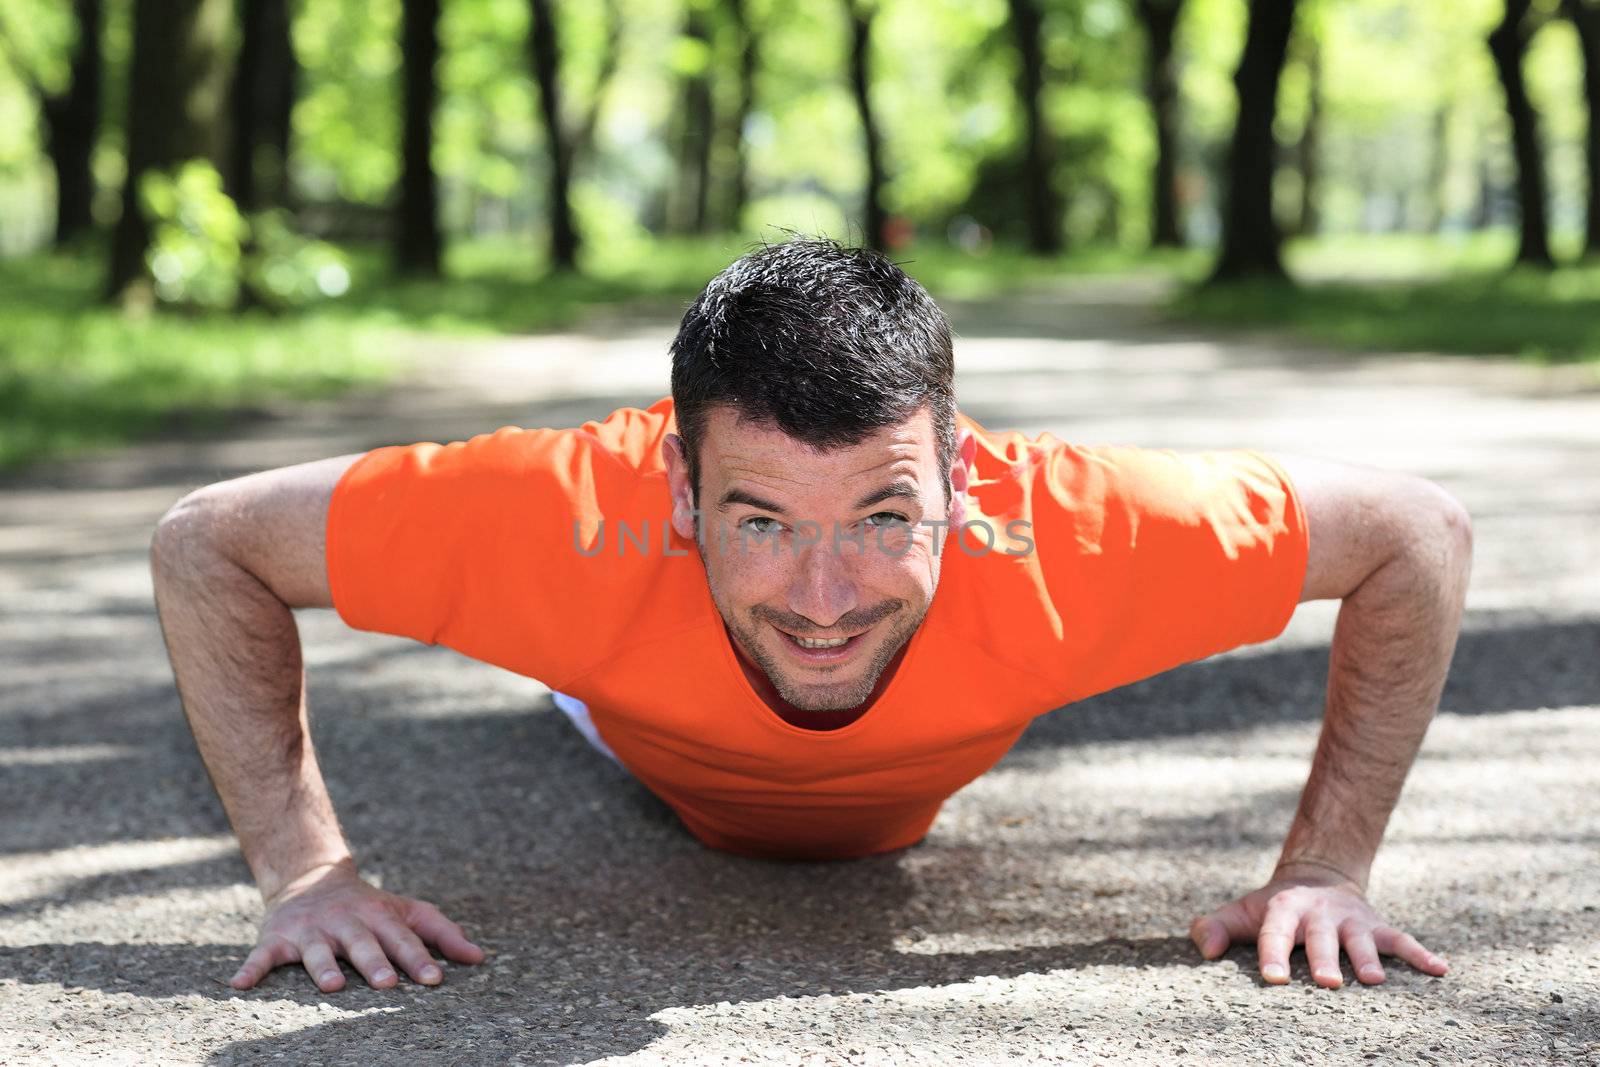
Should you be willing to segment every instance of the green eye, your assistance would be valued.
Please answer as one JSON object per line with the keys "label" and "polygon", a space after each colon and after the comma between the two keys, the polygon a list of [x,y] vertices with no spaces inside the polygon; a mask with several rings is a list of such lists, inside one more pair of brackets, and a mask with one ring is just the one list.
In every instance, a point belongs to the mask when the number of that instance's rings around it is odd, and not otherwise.
{"label": "green eye", "polygon": [[[898,513],[884,512],[880,512],[868,517],[867,521],[870,525],[877,526],[889,525],[894,523],[905,524],[910,521]],[[886,518],[890,521],[887,523],[875,522],[873,520]]]}
{"label": "green eye", "polygon": [[[777,526],[781,527],[777,520],[764,516],[755,516],[742,521],[740,526],[748,526],[753,523],[760,523],[764,522],[773,523]],[[764,535],[776,532],[776,529],[772,528],[763,529],[757,528],[752,531]]]}

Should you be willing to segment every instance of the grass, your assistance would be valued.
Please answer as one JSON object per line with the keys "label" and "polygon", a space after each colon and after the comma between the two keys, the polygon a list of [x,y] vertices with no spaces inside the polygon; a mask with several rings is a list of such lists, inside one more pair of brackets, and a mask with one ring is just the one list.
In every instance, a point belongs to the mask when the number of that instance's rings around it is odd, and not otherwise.
{"label": "grass", "polygon": [[[273,401],[331,396],[357,383],[382,381],[396,370],[395,341],[403,336],[541,332],[570,326],[597,307],[646,305],[665,315],[677,315],[713,274],[756,244],[747,238],[670,239],[587,250],[580,275],[548,275],[529,243],[478,241],[452,245],[444,281],[395,279],[383,248],[350,248],[353,287],[343,298],[294,315],[161,313],[133,319],[100,303],[101,251],[0,260],[0,470],[130,440],[176,426],[223,426],[242,409]],[[1593,361],[1600,376],[1600,264],[1564,267],[1552,273],[1503,270],[1511,256],[1510,235],[1489,233],[1452,242],[1423,237],[1326,239],[1287,247],[1290,272],[1315,284],[1247,284],[1185,290],[1170,306],[1174,315],[1215,327],[1281,327],[1297,338],[1354,349],[1517,355],[1541,363]],[[907,249],[892,256],[938,298],[983,299],[1054,284],[1067,276],[1151,273],[1196,281],[1209,265],[1205,252],[1152,254],[1089,248],[1046,260],[1001,247],[979,257],[941,244]]]}
{"label": "grass", "polygon": [[1254,282],[1188,289],[1176,298],[1169,309],[1180,318],[1220,327],[1277,327],[1296,338],[1361,351],[1400,351],[1471,355],[1515,356],[1535,365],[1592,363],[1600,376],[1600,260],[1569,264],[1552,271],[1506,268],[1514,249],[1507,234],[1491,234],[1455,243],[1412,237],[1332,241],[1289,246],[1285,261],[1292,275],[1315,283]]}
{"label": "grass", "polygon": [[390,369],[384,328],[321,315],[278,319],[257,312],[236,317],[164,314],[132,319],[99,303],[100,271],[77,257],[40,256],[0,261],[0,470],[13,470],[41,457],[73,454],[181,426],[207,427],[223,424],[231,413],[271,398],[309,398],[330,395],[357,382],[381,379]]}
{"label": "grass", "polygon": [[[596,307],[649,305],[664,314],[679,314],[710,277],[756,244],[747,238],[673,239],[587,250],[581,275],[549,275],[532,244],[509,241],[457,242],[446,257],[447,281],[392,278],[384,248],[351,247],[352,287],[343,298],[294,314],[160,313],[133,318],[100,302],[104,249],[91,246],[76,254],[40,254],[0,261],[0,471],[15,470],[44,457],[70,455],[177,428],[213,428],[225,425],[242,410],[276,401],[332,396],[357,383],[382,381],[396,371],[395,340],[420,333],[455,335],[540,332],[570,326]],[[923,247],[894,256],[938,296],[971,298],[996,295],[1067,274],[1165,269],[1164,262],[1126,252],[1087,250],[1047,261],[1002,248],[977,257],[949,247]]]}
{"label": "grass", "polygon": [[[593,308],[620,304],[647,305],[679,315],[710,278],[738,257],[760,245],[753,238],[664,238],[617,248],[585,250],[579,274],[548,274],[536,246],[516,241],[459,242],[451,248],[445,265],[450,281],[399,280],[386,276],[382,249],[353,249],[356,283],[332,314],[379,320],[413,329],[455,332],[527,333],[567,327]],[[891,253],[891,257],[938,298],[980,298],[997,296],[1064,276],[1170,271],[1197,263],[1193,253],[1151,253],[1093,247],[1046,259],[1013,249],[993,248],[979,256],[939,243]]]}

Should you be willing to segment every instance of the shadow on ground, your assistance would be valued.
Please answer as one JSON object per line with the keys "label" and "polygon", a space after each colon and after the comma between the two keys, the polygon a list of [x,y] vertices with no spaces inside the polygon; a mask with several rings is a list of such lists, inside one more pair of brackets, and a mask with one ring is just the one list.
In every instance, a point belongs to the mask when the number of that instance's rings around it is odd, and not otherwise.
{"label": "shadow on ground", "polygon": [[[155,998],[192,995],[405,1010],[330,1021],[293,1034],[299,1059],[444,1051],[487,1061],[510,1054],[565,1062],[636,1051],[665,1033],[649,1016],[666,1007],[892,989],[1096,966],[1140,968],[1200,961],[1183,937],[1107,937],[1094,908],[1065,898],[1053,945],[1007,951],[919,952],[905,933],[917,930],[919,882],[904,867],[907,858],[938,866],[941,889],[982,902],[997,875],[984,854],[923,844],[898,854],[839,864],[752,861],[707,851],[691,838],[662,803],[587,747],[546,699],[528,712],[410,716],[411,684],[362,678],[377,665],[450,652],[398,645],[318,671],[313,727],[317,748],[347,835],[387,887],[438,903],[494,954],[482,967],[450,967],[444,987],[372,991],[348,965],[345,991],[322,995],[297,966],[278,969],[255,990],[241,995],[222,984],[250,947],[244,944],[33,944],[0,949],[0,977]],[[12,813],[0,845],[3,854],[229,832],[170,687],[150,686],[33,715],[17,711],[0,719],[0,745],[10,752],[98,744],[121,756],[10,765],[0,779],[0,809]],[[1317,719],[1326,680],[1327,649],[1286,649],[1195,663],[1039,718],[1002,765],[1091,760],[1093,746],[1161,737],[1197,737],[1222,746],[1240,731]],[[1462,636],[1443,709],[1473,716],[1527,708],[1600,703],[1600,681],[1585,665],[1600,639],[1600,622],[1583,620],[1472,631]],[[62,907],[251,881],[241,858],[232,854],[190,863],[82,877],[0,905],[0,919],[15,922]],[[1269,791],[1234,809],[1147,823],[1136,833],[1051,844],[1077,853],[1277,839],[1294,794]],[[284,1050],[285,1035],[223,1048],[217,1062],[245,1062]],[[1233,890],[1220,882],[1195,890],[1220,902]],[[1234,950],[1241,967],[1253,971],[1252,952]],[[1074,891],[1092,904],[1096,890],[1085,884]],[[1523,927],[1534,933],[1539,917],[1530,910]]]}
{"label": "shadow on ground", "polygon": [[[309,669],[314,737],[324,775],[364,871],[394,891],[435,901],[493,954],[482,967],[450,967],[444,986],[371,991],[348,965],[345,990],[322,995],[299,967],[282,967],[247,994],[224,985],[250,947],[241,934],[259,915],[249,877],[183,719],[150,606],[145,554],[155,519],[190,488],[257,470],[394,443],[456,440],[505,425],[567,426],[663,395],[667,330],[627,360],[563,337],[501,353],[471,373],[437,358],[444,387],[366,392],[220,430],[190,426],[137,450],[0,477],[0,559],[24,610],[0,622],[0,930],[0,978],[47,1019],[56,999],[89,989],[67,1031],[113,1043],[136,1034],[123,1009],[165,1034],[203,997],[211,1028],[187,1047],[216,1061],[575,1061],[636,1051],[663,1037],[674,1009],[909,988],[1064,970],[1091,977],[1016,1007],[1058,1021],[1090,983],[1121,999],[1143,997],[1199,958],[1180,935],[1190,908],[1231,898],[1238,869],[1193,858],[1265,854],[1280,838],[1297,793],[1278,780],[1205,805],[1145,812],[1093,799],[1067,820],[1036,787],[1059,787],[1100,758],[1207,756],[1214,776],[1304,762],[1325,695],[1328,649],[1287,642],[1187,665],[1040,717],[996,772],[1047,771],[997,785],[959,809],[930,840],[896,855],[832,864],[751,861],[702,849],[663,805],[585,744],[542,695],[518,705],[513,687],[447,651],[376,638],[308,645],[332,656]],[[1346,990],[1327,1012],[1385,1013],[1334,1018],[1327,1031],[1391,1057],[1430,1048],[1452,1012],[1464,1021],[1454,1036],[1520,1055],[1600,1038],[1593,1001],[1541,988],[1552,958],[1566,952],[1565,981],[1584,974],[1592,891],[1593,823],[1583,814],[1581,718],[1535,710],[1600,707],[1600,623],[1585,592],[1593,564],[1579,530],[1550,520],[1593,514],[1591,411],[1502,375],[1457,390],[1467,364],[1393,386],[1366,357],[1256,345],[1215,346],[1194,331],[1157,324],[1086,302],[952,306],[963,352],[963,409],[991,429],[1034,422],[1066,439],[1235,440],[1330,454],[1371,443],[1376,457],[1449,482],[1470,496],[1487,565],[1481,578],[1517,592],[1493,602],[1529,608],[1469,612],[1441,705],[1458,722],[1514,724],[1518,750],[1475,732],[1460,771],[1516,765],[1531,780],[1438,794],[1406,863],[1458,863],[1410,932],[1502,957],[1440,985],[1395,965],[1383,991]],[[1234,950],[1235,974],[1205,969],[1205,999],[1165,1012],[1178,1031],[1148,1054],[1166,1057],[1215,1017],[1272,1032],[1261,1057],[1312,1059],[1280,1033],[1287,989],[1237,1002],[1226,999],[1254,979],[1254,953]],[[169,839],[222,842],[189,862],[104,862],[100,852]],[[770,1028],[772,1048],[786,1049],[841,1013],[823,1007]],[[1094,1025],[1102,1042],[1133,1041],[1131,1005]],[[1015,816],[1056,823],[1006,836]],[[367,1013],[307,1020],[303,1007]],[[1039,338],[1082,339],[1077,348],[1030,345]],[[960,1013],[978,1010],[970,991],[951,998]],[[1572,591],[1561,612],[1543,600]]]}

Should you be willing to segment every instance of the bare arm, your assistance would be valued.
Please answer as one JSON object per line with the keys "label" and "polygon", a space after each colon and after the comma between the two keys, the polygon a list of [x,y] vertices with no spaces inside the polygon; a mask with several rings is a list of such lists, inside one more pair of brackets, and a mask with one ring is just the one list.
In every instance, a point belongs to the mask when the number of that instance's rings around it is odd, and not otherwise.
{"label": "bare arm", "polygon": [[1458,501],[1430,481],[1373,468],[1295,456],[1279,456],[1306,508],[1312,548],[1300,601],[1341,598],[1332,646],[1323,729],[1301,803],[1282,852],[1279,868],[1304,860],[1343,873],[1363,889],[1387,821],[1438,704],[1459,631],[1469,573],[1472,545],[1470,517]]}
{"label": "bare arm", "polygon": [[1363,983],[1383,980],[1378,953],[1397,955],[1430,973],[1444,974],[1445,962],[1407,935],[1379,921],[1364,900],[1370,865],[1439,700],[1459,631],[1471,563],[1471,520],[1460,503],[1438,486],[1419,478],[1323,460],[1278,455],[1306,508],[1311,552],[1301,600],[1342,599],[1332,646],[1324,723],[1310,773],[1270,885],[1197,921],[1192,934],[1205,956],[1219,955],[1231,940],[1257,939],[1263,975],[1270,981],[1286,981],[1289,951],[1302,940],[1317,983],[1337,987],[1341,941]]}
{"label": "bare arm", "polygon": [[383,893],[361,882],[317,764],[308,728],[304,667],[293,607],[332,607],[325,561],[325,525],[333,488],[358,453],[248,475],[211,485],[187,495],[162,518],[152,539],[150,559],[158,613],[181,701],[196,743],[268,909],[262,940],[234,982],[247,988],[274,966],[299,959],[325,991],[342,985],[334,955],[349,957],[373,986],[394,984],[387,957],[394,956],[417,981],[437,982],[441,974],[413,932],[420,932],[460,962],[477,962],[483,954],[430,904]]}
{"label": "bare arm", "polygon": [[1448,507],[1416,519],[1412,532],[1395,555],[1368,576],[1342,601],[1332,643],[1323,727],[1306,786],[1281,855],[1280,869],[1302,860],[1325,864],[1365,888],[1371,865],[1391,813],[1438,704],[1458,636],[1470,570],[1471,532],[1465,513]]}
{"label": "bare arm", "polygon": [[188,495],[164,516],[152,540],[151,563],[158,613],[184,711],[202,756],[264,899],[272,897],[286,882],[317,866],[349,859],[351,854],[338,824],[310,743],[300,639],[292,607],[331,607],[323,550],[327,504],[336,481],[357,456],[343,456],[213,484]]}

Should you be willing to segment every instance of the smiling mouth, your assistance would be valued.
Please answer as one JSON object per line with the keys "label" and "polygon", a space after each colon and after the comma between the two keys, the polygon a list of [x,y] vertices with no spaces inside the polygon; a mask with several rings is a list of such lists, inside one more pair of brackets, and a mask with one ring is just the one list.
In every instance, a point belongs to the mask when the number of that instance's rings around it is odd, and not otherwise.
{"label": "smiling mouth", "polygon": [[865,635],[871,631],[872,627],[848,637],[820,638],[800,637],[776,627],[773,628],[784,638],[784,644],[793,652],[808,660],[828,660],[842,658],[852,652],[861,642]]}

